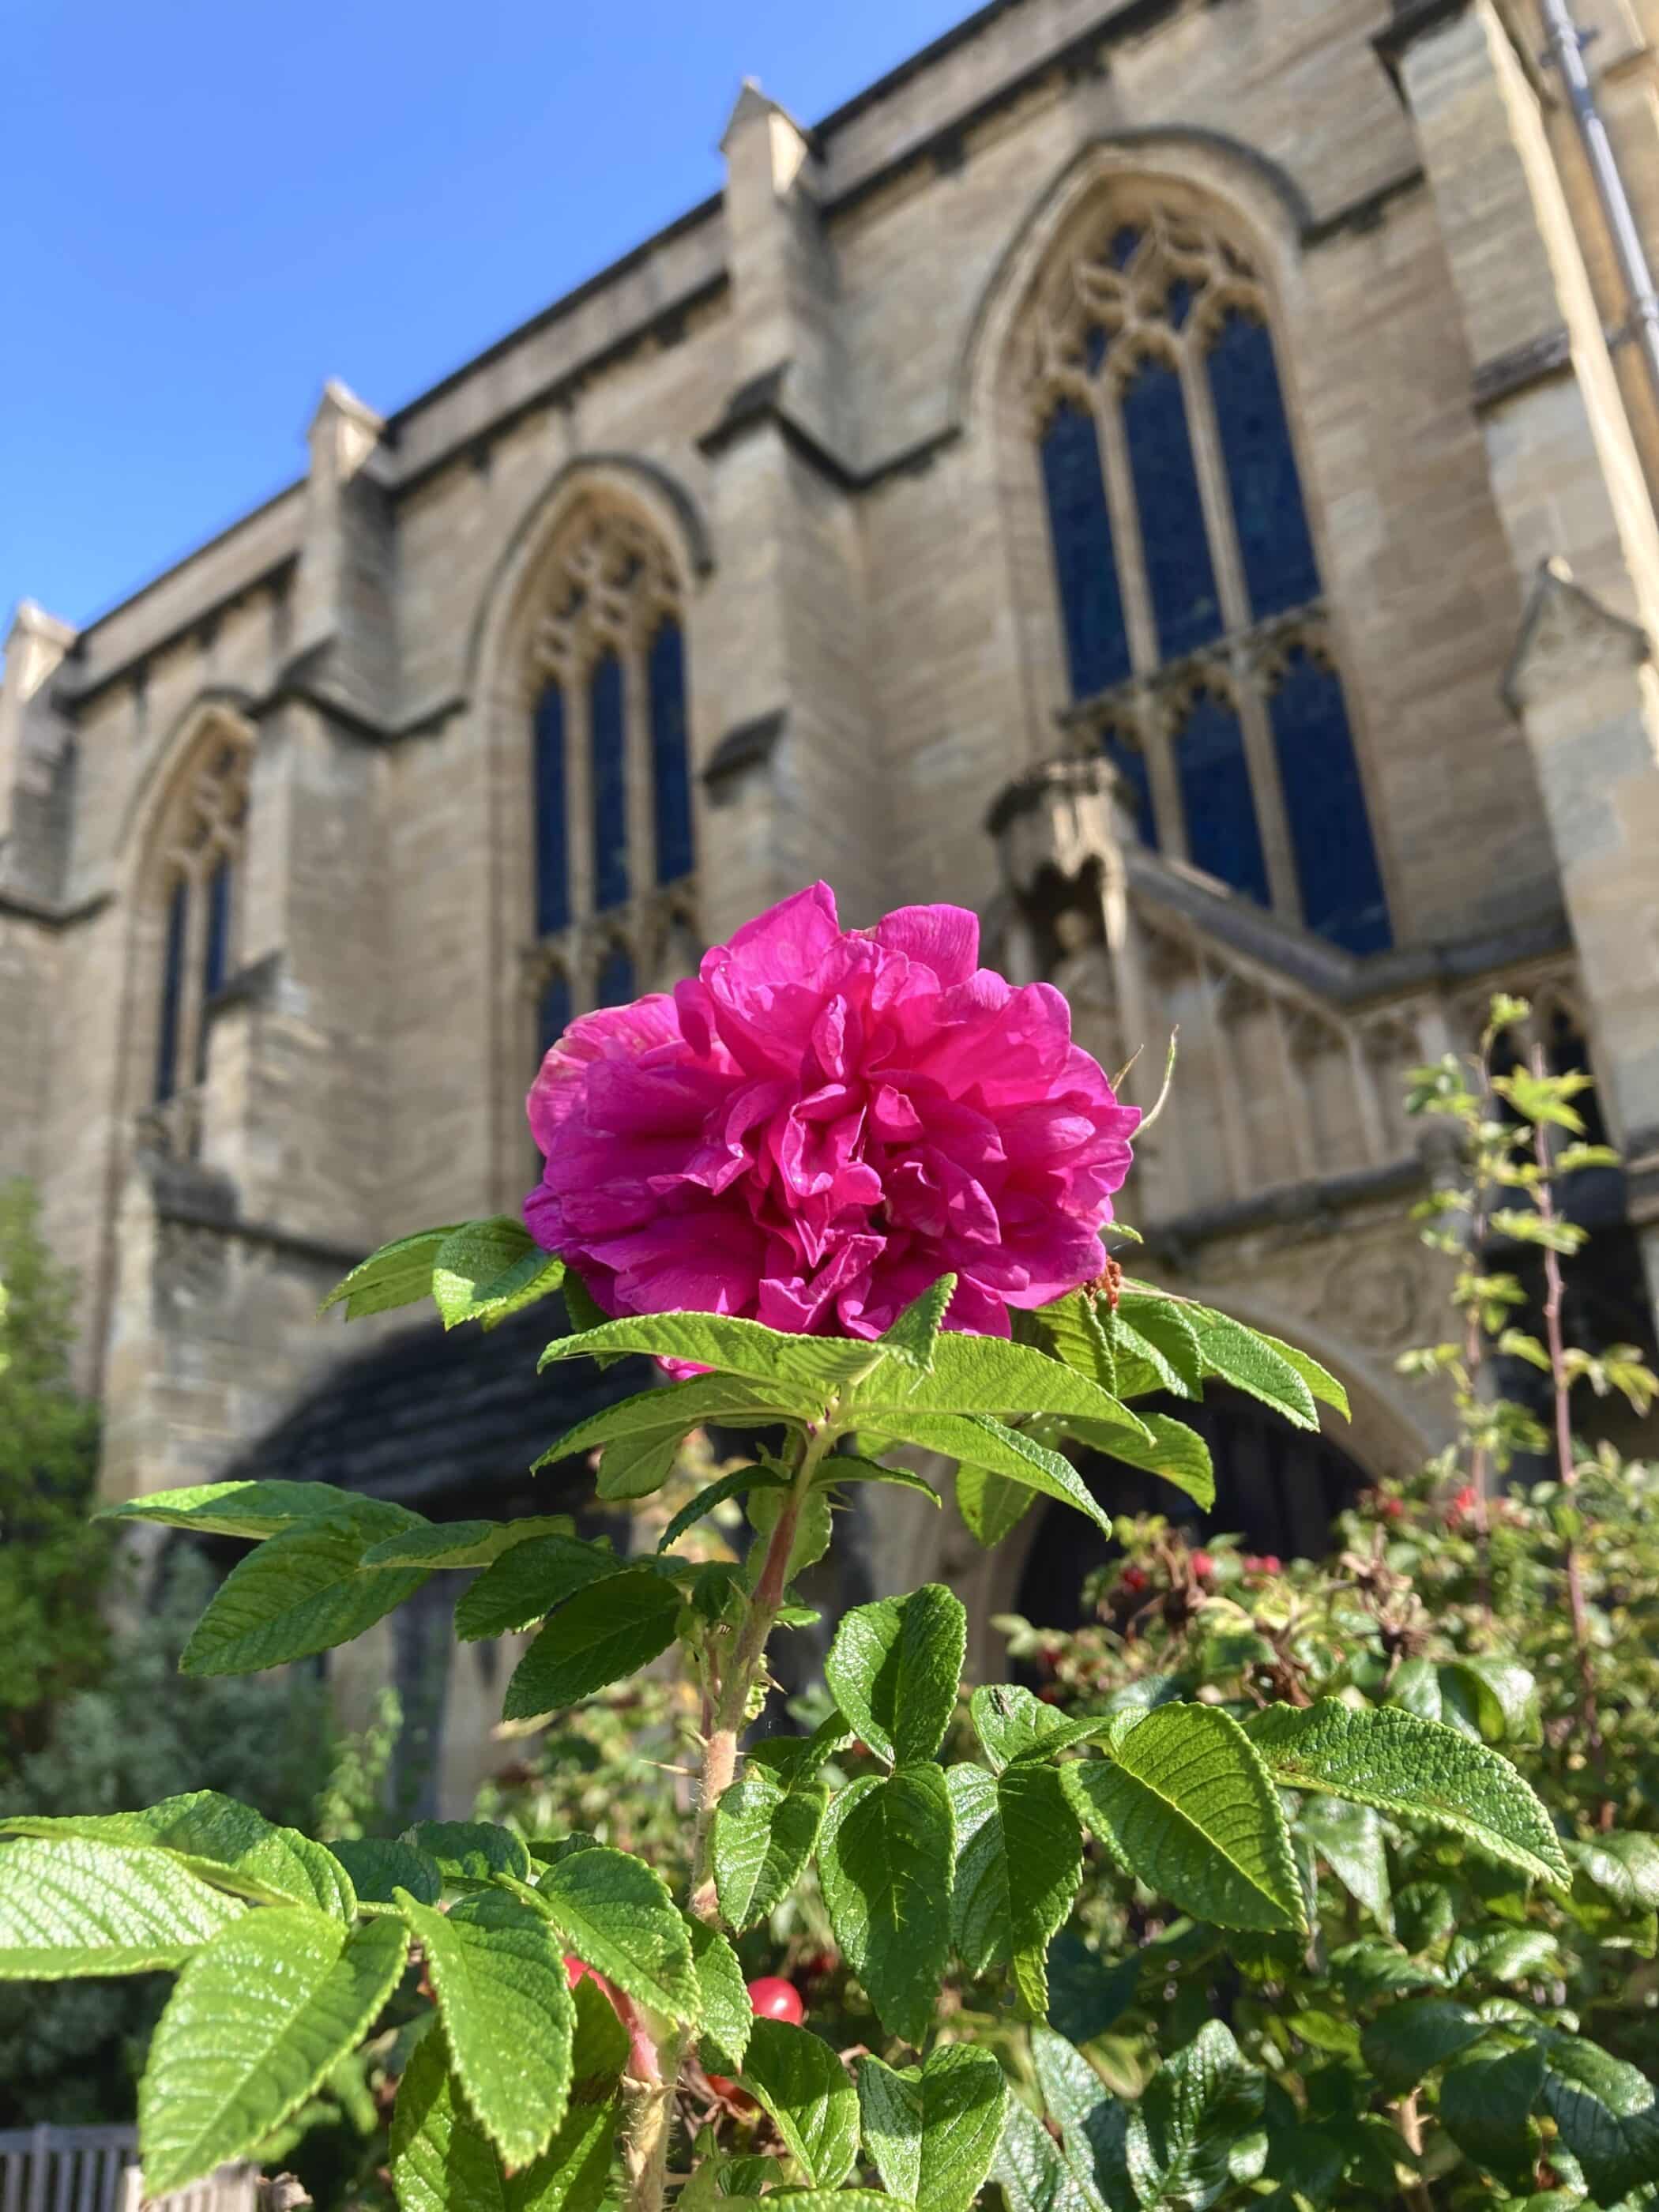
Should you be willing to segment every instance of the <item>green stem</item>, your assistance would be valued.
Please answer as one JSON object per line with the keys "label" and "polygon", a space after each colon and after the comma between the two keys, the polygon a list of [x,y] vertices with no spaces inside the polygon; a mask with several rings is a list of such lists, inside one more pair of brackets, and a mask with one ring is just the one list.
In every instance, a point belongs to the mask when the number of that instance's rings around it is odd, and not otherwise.
{"label": "green stem", "polygon": [[[714,1813],[720,1796],[734,1778],[739,1740],[745,1726],[752,1689],[763,1673],[766,1645],[783,1600],[790,1557],[801,1511],[819,1464],[839,1435],[829,1408],[819,1421],[807,1425],[801,1436],[788,1494],[771,1534],[759,1577],[748,1601],[733,1650],[720,1673],[719,1692],[704,1748],[699,1805],[693,1839],[690,1911],[712,1925],[718,1925],[719,1910],[712,1869]],[[690,2031],[676,2028],[658,2048],[635,2031],[629,2090],[629,2118],[624,2159],[628,2182],[627,2212],[661,2212],[665,2194],[674,2098],[681,2069],[691,2040]]]}

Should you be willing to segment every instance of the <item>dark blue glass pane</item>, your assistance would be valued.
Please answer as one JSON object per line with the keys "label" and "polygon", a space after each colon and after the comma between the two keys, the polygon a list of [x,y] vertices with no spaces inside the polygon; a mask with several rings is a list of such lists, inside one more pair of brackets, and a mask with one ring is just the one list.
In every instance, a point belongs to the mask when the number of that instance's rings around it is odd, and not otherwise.
{"label": "dark blue glass pane", "polygon": [[573,1018],[573,1003],[569,983],[562,972],[556,971],[544,988],[538,1004],[539,1057],[544,1057],[568,1028]]}
{"label": "dark blue glass pane", "polygon": [[599,976],[598,996],[600,1006],[611,1006],[628,1004],[636,996],[632,958],[625,947],[613,944],[605,953]]}
{"label": "dark blue glass pane", "polygon": [[1109,341],[1109,332],[1101,325],[1096,325],[1091,326],[1085,334],[1084,344],[1084,353],[1086,365],[1091,375],[1098,370],[1104,358]]}
{"label": "dark blue glass pane", "polygon": [[1041,454],[1073,697],[1086,698],[1124,679],[1131,666],[1095,420],[1091,411],[1066,401],[1058,409],[1042,438]]}
{"label": "dark blue glass pane", "polygon": [[155,1099],[158,1104],[173,1097],[177,1088],[178,1062],[189,890],[182,877],[174,884],[168,906],[163,958],[155,1090]]}
{"label": "dark blue glass pane", "polygon": [[565,766],[565,715],[562,691],[556,683],[545,689],[537,707],[534,723],[534,772],[536,917],[537,934],[543,937],[566,927],[570,919]]}
{"label": "dark blue glass pane", "polygon": [[1382,951],[1393,943],[1389,916],[1340,678],[1304,653],[1297,653],[1270,702],[1270,714],[1306,927],[1359,955]]}
{"label": "dark blue glass pane", "polygon": [[1164,306],[1164,317],[1171,327],[1178,331],[1184,326],[1196,296],[1194,287],[1185,278],[1178,278],[1171,284]]}
{"label": "dark blue glass pane", "polygon": [[1103,739],[1103,750],[1121,772],[1130,787],[1135,809],[1138,831],[1141,842],[1151,849],[1158,849],[1158,837],[1152,797],[1147,763],[1145,755],[1116,732],[1109,732]]}
{"label": "dark blue glass pane", "polygon": [[1160,653],[1165,660],[1180,657],[1218,638],[1223,626],[1178,372],[1163,362],[1146,360],[1123,393],[1121,405]]}
{"label": "dark blue glass pane", "polygon": [[1308,602],[1319,595],[1320,582],[1269,330],[1237,308],[1228,314],[1213,342],[1208,362],[1211,386],[1237,536],[1253,611],[1259,618]]}
{"label": "dark blue glass pane", "polygon": [[590,699],[594,888],[596,910],[604,912],[626,902],[629,893],[624,742],[623,679],[621,662],[609,653],[596,665],[591,679]]}
{"label": "dark blue glass pane", "polygon": [[649,652],[648,674],[657,881],[669,884],[691,872],[694,863],[686,708],[684,636],[678,623],[670,619],[658,628]]}
{"label": "dark blue glass pane", "polygon": [[222,855],[216,864],[207,886],[207,924],[204,967],[204,996],[210,997],[224,985],[228,973],[232,880],[232,864],[228,855]]}
{"label": "dark blue glass pane", "polygon": [[1109,246],[1107,258],[1111,264],[1121,270],[1127,268],[1140,244],[1142,234],[1135,228],[1126,226],[1115,233]]}
{"label": "dark blue glass pane", "polygon": [[1265,906],[1270,902],[1267,872],[1239,718],[1232,706],[1206,694],[1197,700],[1176,744],[1176,755],[1191,863]]}

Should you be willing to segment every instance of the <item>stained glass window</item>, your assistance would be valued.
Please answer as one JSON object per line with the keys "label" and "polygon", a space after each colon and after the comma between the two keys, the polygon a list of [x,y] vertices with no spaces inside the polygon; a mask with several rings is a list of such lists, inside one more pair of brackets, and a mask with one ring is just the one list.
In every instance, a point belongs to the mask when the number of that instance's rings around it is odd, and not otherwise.
{"label": "stained glass window", "polygon": [[1041,456],[1073,696],[1087,698],[1128,676],[1131,665],[1095,417],[1090,410],[1069,400],[1056,408],[1042,439]]}
{"label": "stained glass window", "polygon": [[634,962],[626,946],[614,942],[606,951],[600,968],[598,987],[598,1000],[601,1006],[625,1005],[636,996]]}
{"label": "stained glass window", "polygon": [[657,881],[665,885],[691,873],[694,864],[684,638],[680,624],[671,618],[659,624],[650,647],[647,672],[649,699]]}
{"label": "stained glass window", "polygon": [[574,1014],[569,981],[562,969],[556,969],[542,988],[538,1007],[539,1049],[538,1059],[544,1056],[569,1025]]}
{"label": "stained glass window", "polygon": [[1270,714],[1306,927],[1360,955],[1386,950],[1393,941],[1387,908],[1340,677],[1304,652],[1297,651],[1270,699]]}
{"label": "stained glass window", "polygon": [[1319,596],[1320,582],[1270,332],[1264,323],[1236,307],[1226,313],[1208,350],[1208,374],[1235,523],[1253,614],[1261,618],[1305,603]]}
{"label": "stained glass window", "polygon": [[158,1033],[155,1091],[155,1103],[164,1103],[174,1096],[177,1087],[179,1048],[183,998],[189,896],[187,881],[182,875],[174,881],[167,905]]}
{"label": "stained glass window", "polygon": [[207,924],[204,964],[204,995],[211,998],[226,982],[228,967],[233,876],[233,865],[229,854],[220,854],[209,878],[207,889]]}
{"label": "stained glass window", "polygon": [[536,919],[538,935],[544,936],[563,929],[570,920],[568,825],[566,806],[566,748],[564,696],[559,683],[546,686],[536,707],[533,732],[533,759]]}
{"label": "stained glass window", "polygon": [[606,652],[595,665],[590,683],[590,702],[594,893],[595,910],[604,912],[626,902],[629,894],[623,668],[615,652]]}
{"label": "stained glass window", "polygon": [[1129,787],[1136,814],[1138,833],[1141,842],[1150,848],[1157,849],[1159,841],[1151,790],[1148,766],[1144,752],[1116,732],[1109,732],[1103,739],[1103,750],[1117,768]]}
{"label": "stained glass window", "polygon": [[1222,633],[1223,623],[1179,372],[1162,361],[1145,360],[1122,392],[1121,403],[1139,519],[1145,568],[1163,660],[1174,659],[1211,642]]}
{"label": "stained glass window", "polygon": [[1205,693],[1197,699],[1176,739],[1176,758],[1191,862],[1264,906],[1270,903],[1267,870],[1239,715],[1230,703]]}

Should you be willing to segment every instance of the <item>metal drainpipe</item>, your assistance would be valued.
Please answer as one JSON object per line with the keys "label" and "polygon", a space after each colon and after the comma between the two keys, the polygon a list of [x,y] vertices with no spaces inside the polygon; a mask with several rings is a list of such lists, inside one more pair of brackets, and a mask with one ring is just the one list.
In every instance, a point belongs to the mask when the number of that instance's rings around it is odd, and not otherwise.
{"label": "metal drainpipe", "polygon": [[1569,0],[1540,0],[1549,55],[1560,73],[1608,225],[1631,306],[1629,329],[1638,341],[1656,406],[1659,406],[1659,297],[1632,207],[1584,63],[1583,50],[1585,41],[1572,16]]}

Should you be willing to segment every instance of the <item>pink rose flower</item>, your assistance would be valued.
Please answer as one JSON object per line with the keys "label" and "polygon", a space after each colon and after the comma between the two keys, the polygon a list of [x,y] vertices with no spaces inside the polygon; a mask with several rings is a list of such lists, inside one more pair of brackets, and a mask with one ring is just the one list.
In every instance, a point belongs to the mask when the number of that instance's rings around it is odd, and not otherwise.
{"label": "pink rose flower", "polygon": [[1101,1273],[1100,1234],[1128,1169],[1139,1109],[1118,1103],[1100,1066],[1071,1041],[1067,1003],[1046,982],[1017,988],[977,963],[978,924],[971,912],[946,905],[900,908],[869,931],[842,931],[830,888],[820,883],[775,907],[705,956],[695,981],[576,1020],[548,1054],[527,1100],[531,1126],[547,1165],[524,1211],[532,1234],[575,1267],[601,1309],[616,1315],[690,1310],[748,1316],[782,1330],[878,1336],[908,1302],[947,1272],[959,1278],[947,1319],[951,1328],[1006,1336],[1007,1307],[1037,1308]]}

